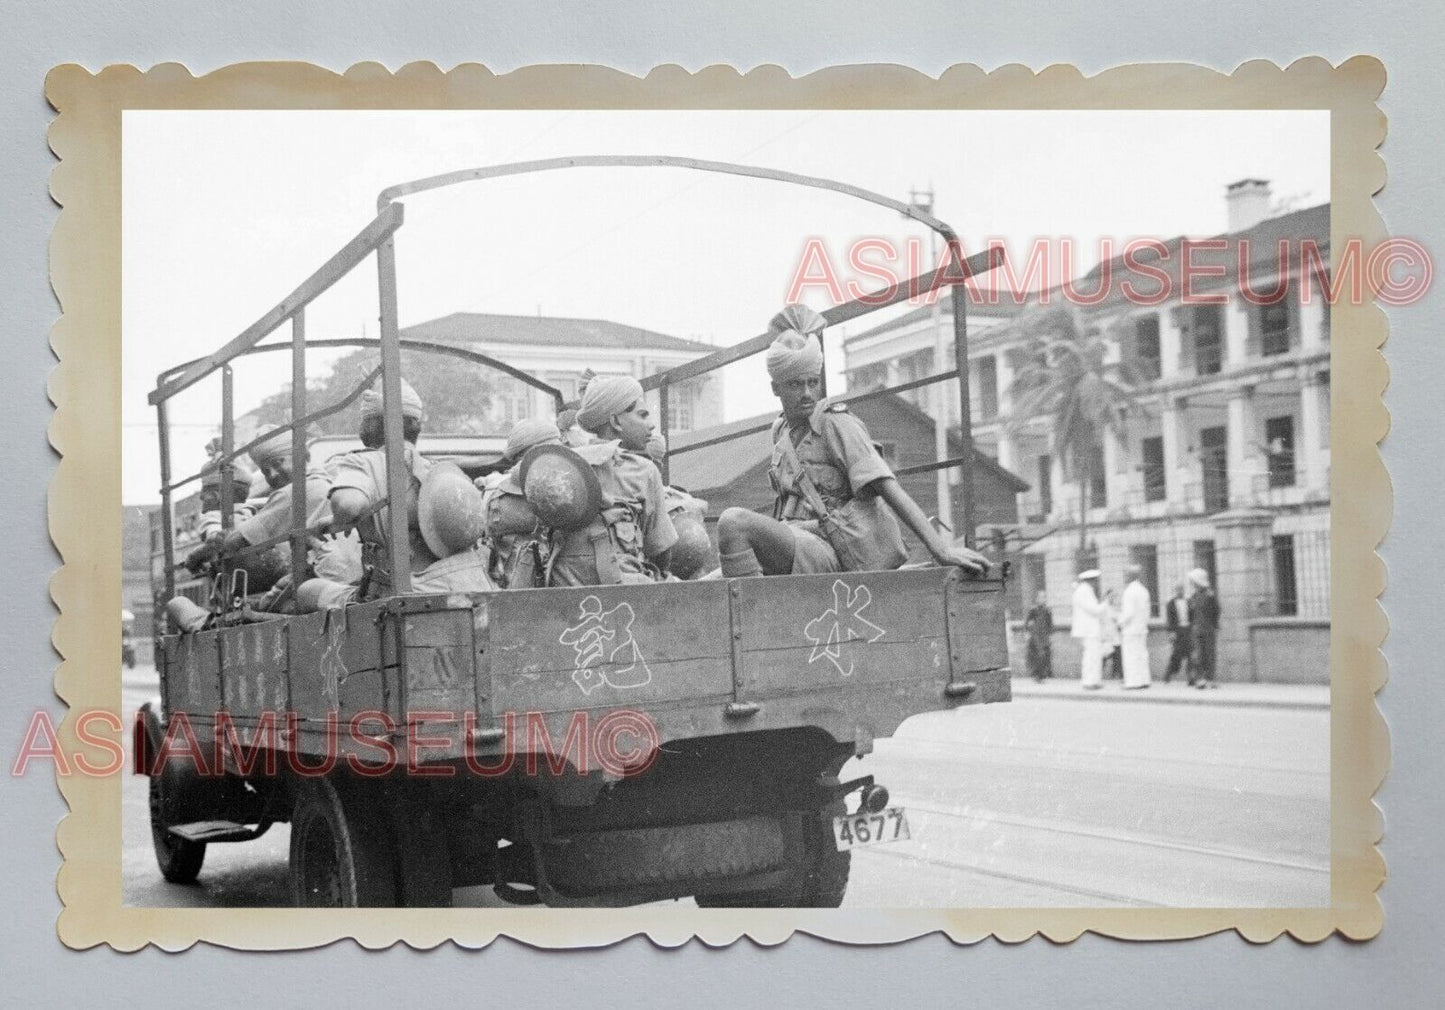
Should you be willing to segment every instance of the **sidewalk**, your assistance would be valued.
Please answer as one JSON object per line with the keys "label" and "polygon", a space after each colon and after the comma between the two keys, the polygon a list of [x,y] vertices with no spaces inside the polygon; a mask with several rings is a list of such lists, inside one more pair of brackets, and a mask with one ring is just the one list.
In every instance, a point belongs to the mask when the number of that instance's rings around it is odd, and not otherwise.
{"label": "sidewalk", "polygon": [[1330,703],[1330,688],[1325,685],[1244,683],[1221,683],[1220,688],[1200,690],[1178,681],[1166,683],[1155,680],[1148,689],[1123,690],[1118,681],[1109,681],[1099,690],[1085,691],[1077,679],[1049,679],[1039,683],[1027,677],[1016,677],[1011,680],[1013,696],[1018,699],[1048,699],[1098,702],[1182,704],[1312,710],[1328,710]]}

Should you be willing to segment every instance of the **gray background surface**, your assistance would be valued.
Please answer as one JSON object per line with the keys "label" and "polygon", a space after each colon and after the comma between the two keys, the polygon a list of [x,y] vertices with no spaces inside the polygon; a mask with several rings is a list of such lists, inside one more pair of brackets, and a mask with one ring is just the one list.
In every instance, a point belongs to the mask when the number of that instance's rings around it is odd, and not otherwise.
{"label": "gray background surface", "polygon": [[[0,628],[8,702],[0,713],[0,755],[12,762],[31,712],[61,713],[50,683],[57,658],[47,639],[53,612],[44,584],[59,562],[47,536],[45,491],[55,459],[45,438],[50,409],[43,383],[53,360],[45,338],[58,310],[47,283],[46,250],[56,211],[46,190],[53,159],[45,143],[44,73],[51,65],[182,62],[198,73],[246,59],[304,59],[341,69],[359,60],[485,63],[497,72],[532,63],[593,62],[641,74],[656,64],[779,63],[795,75],[834,63],[896,61],[935,74],[952,63],[1076,63],[1088,74],[1122,62],[1184,60],[1228,70],[1244,60],[1375,54],[1391,75],[1382,103],[1391,123],[1384,154],[1391,174],[1378,203],[1391,229],[1445,251],[1436,116],[1445,92],[1437,66],[1439,13],[1426,3],[1325,7],[1316,3],[1145,5],[1089,14],[1033,1],[1008,4],[751,3],[688,12],[677,3],[632,3],[625,15],[594,3],[322,2],[259,0],[237,6],[178,0],[127,3],[0,0],[4,58],[0,63],[1,282],[4,287],[0,397],[7,419],[0,459],[8,607]],[[938,936],[888,948],[853,949],[800,937],[774,950],[743,942],[724,952],[698,945],[665,952],[638,938],[604,951],[557,954],[502,941],[486,951],[367,952],[348,942],[318,952],[258,955],[200,947],[185,955],[67,951],[55,938],[55,826],[65,808],[47,770],[5,782],[4,914],[0,916],[0,955],[7,1004],[54,1005],[86,998],[169,1006],[242,1001],[273,1005],[423,998],[434,1005],[571,1001],[634,1005],[813,1003],[890,1008],[953,1003],[1112,1006],[1429,1006],[1442,988],[1439,845],[1442,805],[1440,727],[1445,686],[1438,642],[1440,564],[1439,390],[1445,374],[1439,292],[1422,304],[1390,312],[1393,430],[1383,448],[1395,482],[1397,518],[1382,553],[1390,564],[1391,682],[1380,698],[1393,736],[1393,771],[1379,798],[1387,815],[1385,932],[1369,944],[1334,940],[1311,948],[1287,939],[1259,948],[1228,934],[1190,943],[1131,944],[1086,937],[1075,943],[956,946]]]}

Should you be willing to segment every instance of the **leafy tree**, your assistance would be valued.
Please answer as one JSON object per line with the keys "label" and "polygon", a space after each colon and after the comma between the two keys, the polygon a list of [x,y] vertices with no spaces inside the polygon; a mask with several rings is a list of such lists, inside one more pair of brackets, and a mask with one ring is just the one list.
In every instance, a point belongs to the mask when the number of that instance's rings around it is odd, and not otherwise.
{"label": "leafy tree", "polygon": [[[426,404],[426,430],[436,433],[460,434],[491,433],[495,425],[488,417],[496,398],[522,386],[516,380],[471,363],[444,355],[402,350],[402,374]],[[327,375],[308,380],[306,406],[307,414],[345,399],[379,363],[378,351],[363,347],[338,359]],[[291,385],[287,382],[276,392],[265,398],[252,413],[262,428],[287,423],[291,416]],[[355,433],[358,425],[358,408],[355,404],[317,420],[310,428],[316,434],[340,435]]]}
{"label": "leafy tree", "polygon": [[1083,333],[1073,309],[1065,304],[1045,306],[1034,304],[1018,320],[1026,339],[1010,390],[1014,408],[1006,426],[1010,434],[1017,434],[1032,418],[1045,417],[1051,431],[1052,451],[1061,462],[1065,479],[1075,481],[1079,487],[1079,550],[1086,549],[1089,493],[1095,456],[1107,432],[1122,436],[1127,418],[1139,406],[1135,390],[1140,378],[1128,356],[1116,364],[1104,364],[1108,345],[1101,336]]}

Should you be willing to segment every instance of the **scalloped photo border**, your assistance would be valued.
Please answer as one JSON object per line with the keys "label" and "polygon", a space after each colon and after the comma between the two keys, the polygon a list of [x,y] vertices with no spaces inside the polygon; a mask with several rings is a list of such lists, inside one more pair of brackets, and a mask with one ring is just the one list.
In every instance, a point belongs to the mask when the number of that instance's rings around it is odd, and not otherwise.
{"label": "scalloped photo border", "polygon": [[[1387,237],[1371,198],[1385,185],[1385,118],[1376,104],[1387,78],[1379,60],[1361,55],[1336,66],[1314,56],[1282,68],[1265,60],[1245,63],[1229,74],[1185,64],[1135,64],[1087,76],[1071,66],[952,67],[936,78],[896,65],[843,66],[795,78],[776,65],[753,69],[658,67],[642,78],[599,66],[531,66],[500,75],[472,63],[444,72],[429,62],[392,70],[365,62],[340,73],[305,63],[239,63],[196,78],[183,65],[111,66],[94,74],[75,64],[55,67],[45,81],[45,95],[58,114],[48,133],[56,157],[49,190],[61,208],[50,246],[51,282],[63,312],[50,333],[57,362],[47,386],[55,409],[49,437],[60,459],[49,489],[49,530],[64,563],[49,585],[58,613],[52,639],[62,657],[54,688],[70,709],[60,729],[60,745],[76,753],[76,712],[103,708],[122,715],[119,677],[120,510],[94,504],[120,501],[121,240],[121,115],[132,109],[1182,109],[1322,109],[1331,112],[1331,248],[1350,235],[1371,246]],[[59,823],[58,936],[69,947],[184,949],[201,941],[241,949],[296,949],[352,938],[366,947],[486,946],[502,935],[543,948],[595,947],[642,934],[658,945],[730,944],[744,936],[769,946],[800,932],[847,943],[890,943],[940,931],[957,943],[1044,937],[1067,942],[1087,931],[1126,939],[1177,939],[1235,929],[1246,940],[1371,938],[1382,928],[1382,817],[1372,798],[1389,768],[1389,739],[1374,696],[1385,681],[1384,565],[1375,552],[1392,517],[1392,490],[1377,444],[1387,432],[1384,312],[1371,302],[1331,308],[1331,904],[1320,908],[709,910],[687,908],[318,910],[126,907],[122,902],[120,777],[57,777],[71,812]]]}

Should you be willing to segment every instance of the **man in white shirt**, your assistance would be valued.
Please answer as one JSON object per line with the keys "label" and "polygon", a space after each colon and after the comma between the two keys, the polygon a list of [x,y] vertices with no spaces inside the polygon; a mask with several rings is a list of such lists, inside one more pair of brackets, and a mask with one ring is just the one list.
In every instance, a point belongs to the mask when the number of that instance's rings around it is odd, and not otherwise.
{"label": "man in white shirt", "polygon": [[1140,582],[1141,568],[1134,563],[1125,567],[1126,585],[1122,593],[1118,618],[1121,636],[1124,689],[1141,689],[1150,687],[1150,671],[1147,638],[1151,601],[1149,590]]}
{"label": "man in white shirt", "polygon": [[1071,637],[1079,639],[1082,647],[1081,670],[1081,685],[1086,690],[1099,690],[1102,686],[1102,671],[1101,618],[1103,606],[1098,599],[1097,588],[1100,572],[1096,569],[1090,569],[1078,574],[1072,598]]}

